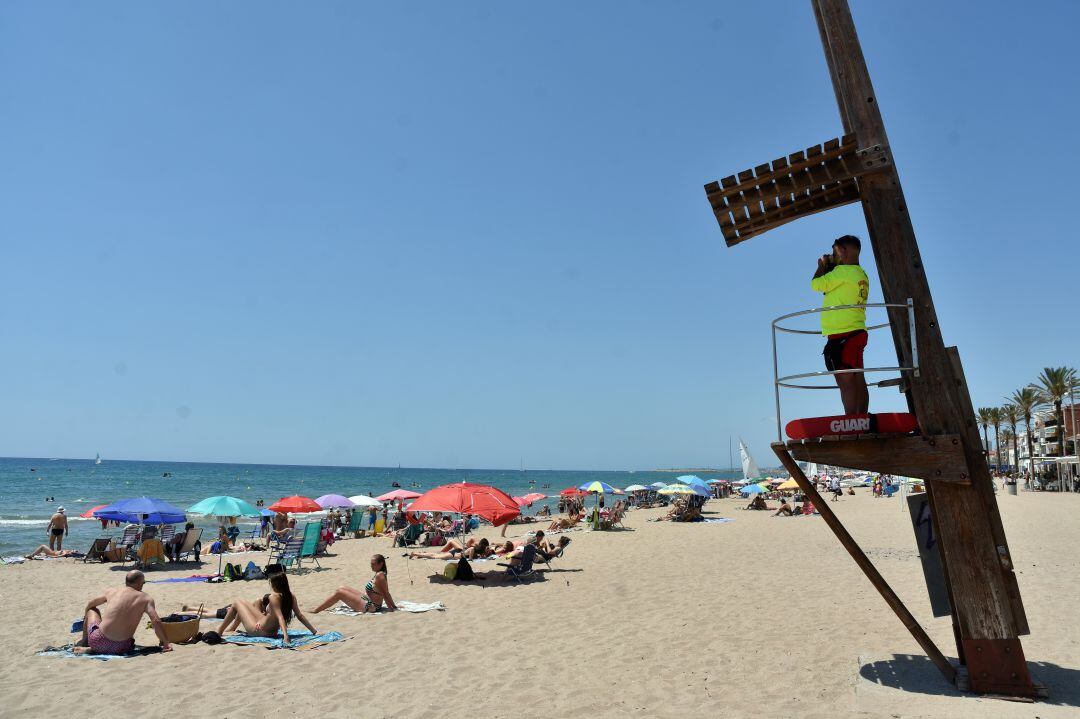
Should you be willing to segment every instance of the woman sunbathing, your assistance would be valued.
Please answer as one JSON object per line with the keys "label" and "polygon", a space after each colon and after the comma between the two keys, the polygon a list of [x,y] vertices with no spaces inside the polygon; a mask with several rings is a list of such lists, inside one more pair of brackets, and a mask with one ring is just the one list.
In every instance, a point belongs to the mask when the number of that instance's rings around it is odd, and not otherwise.
{"label": "woman sunbathing", "polygon": [[274,573],[268,578],[272,590],[265,609],[261,609],[258,603],[240,599],[234,600],[226,613],[221,629],[221,634],[234,630],[242,624],[247,634],[262,637],[276,637],[279,629],[282,633],[285,645],[289,645],[288,626],[294,616],[299,619],[312,634],[319,633],[302,612],[295,596],[291,591],[287,577],[284,573]]}
{"label": "woman sunbathing", "polygon": [[41,544],[32,552],[26,556],[26,559],[34,559],[43,554],[48,557],[55,558],[81,556],[83,555],[75,550],[53,550],[47,545]]}
{"label": "woman sunbathing", "polygon": [[554,531],[570,529],[580,523],[584,515],[573,511],[568,518],[558,518],[551,522],[548,527],[548,531]]}
{"label": "woman sunbathing", "polygon": [[468,559],[474,559],[488,557],[495,553],[494,549],[490,547],[489,539],[483,538],[478,541],[470,538],[463,547],[459,541],[452,539],[444,545],[441,550],[432,552],[411,552],[407,555],[411,558],[434,559],[455,559],[463,555]]}
{"label": "woman sunbathing", "polygon": [[341,586],[315,609],[313,613],[318,613],[330,607],[340,601],[355,611],[363,613],[372,612],[377,612],[384,603],[391,612],[397,609],[389,591],[387,577],[387,567],[385,557],[380,554],[374,554],[371,560],[371,567],[375,574],[366,584],[363,591],[347,586]]}

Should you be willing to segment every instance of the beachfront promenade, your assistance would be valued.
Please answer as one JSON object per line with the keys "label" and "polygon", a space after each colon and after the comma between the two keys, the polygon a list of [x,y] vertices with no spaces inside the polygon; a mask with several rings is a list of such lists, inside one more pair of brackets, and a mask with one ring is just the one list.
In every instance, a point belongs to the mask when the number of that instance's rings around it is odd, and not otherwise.
{"label": "beachfront promenade", "polygon": [[[447,611],[355,617],[310,613],[319,631],[339,631],[348,639],[304,652],[206,644],[178,646],[170,653],[107,662],[34,656],[39,648],[70,642],[69,628],[93,593],[124,580],[116,566],[55,559],[0,568],[0,589],[8,632],[0,647],[2,716],[41,716],[61,710],[66,716],[272,716],[475,717],[666,716],[1065,717],[1080,713],[1080,635],[1068,599],[1080,588],[1080,561],[1074,549],[1080,534],[1080,499],[1073,495],[1025,493],[998,496],[1032,627],[1024,645],[1035,676],[1050,686],[1050,701],[1024,705],[960,694],[946,685],[818,517],[788,518],[742,510],[746,499],[709,500],[704,516],[733,518],[728,524],[648,522],[666,510],[632,510],[623,531],[573,531],[567,555],[533,581],[448,584],[438,577],[446,562],[405,559],[386,537],[338,541],[316,571],[289,572],[300,605],[309,610],[339,585],[361,586],[370,578],[369,559],[376,552],[387,554],[390,587],[396,601],[443,602]],[[950,621],[931,617],[909,519],[896,499],[873,499],[868,489],[830,504],[940,646],[950,646]],[[265,581],[220,584],[146,583],[163,616],[189,602],[218,608],[236,597],[254,599],[268,591]],[[203,556],[204,564],[151,571],[150,581],[211,571],[217,557]],[[233,562],[265,561],[262,553],[232,556]],[[507,536],[518,538],[535,525],[511,525]],[[156,644],[151,630],[139,629],[139,644]],[[486,525],[479,534],[495,539],[499,531]]]}

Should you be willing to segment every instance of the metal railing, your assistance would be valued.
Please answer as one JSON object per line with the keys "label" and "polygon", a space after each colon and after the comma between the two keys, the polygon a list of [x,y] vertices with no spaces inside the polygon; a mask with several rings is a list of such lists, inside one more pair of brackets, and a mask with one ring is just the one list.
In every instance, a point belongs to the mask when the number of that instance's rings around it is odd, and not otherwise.
{"label": "metal railing", "polygon": [[[819,390],[838,389],[837,385],[823,385],[795,384],[796,380],[845,374],[879,372],[912,372],[915,377],[919,376],[918,352],[916,338],[913,301],[910,297],[905,303],[874,303],[832,306],[800,311],[783,315],[774,319],[771,324],[774,373],[774,390],[778,441],[783,441],[783,426],[781,413],[780,388],[809,389]],[[808,372],[779,376],[777,344],[777,332],[796,334],[822,336],[819,330],[804,330],[780,326],[780,322],[802,316],[836,310],[863,308],[906,309],[910,336],[911,366],[874,367]],[[891,326],[889,321],[881,324],[866,326],[867,332]],[[876,382],[868,382],[866,386],[882,386],[889,379]]]}

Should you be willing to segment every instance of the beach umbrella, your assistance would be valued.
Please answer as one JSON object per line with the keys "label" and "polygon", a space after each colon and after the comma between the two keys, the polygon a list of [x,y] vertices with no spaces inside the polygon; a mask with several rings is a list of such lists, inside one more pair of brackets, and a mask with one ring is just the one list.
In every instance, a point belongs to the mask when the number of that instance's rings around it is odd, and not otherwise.
{"label": "beach umbrella", "polygon": [[287,513],[309,513],[322,511],[322,507],[311,498],[295,495],[289,497],[285,497],[270,505],[268,509],[278,512]]}
{"label": "beach umbrella", "polygon": [[355,503],[343,496],[338,494],[328,494],[316,498],[315,502],[324,509],[339,508],[350,508],[355,506]]}
{"label": "beach umbrella", "polygon": [[513,496],[512,499],[518,506],[520,508],[529,505],[530,503],[525,497],[519,496]]}
{"label": "beach umbrella", "polygon": [[271,510],[263,507],[260,511],[261,516],[266,517],[274,517],[277,513]]}
{"label": "beach umbrella", "polygon": [[94,514],[95,512],[108,506],[109,505],[98,505],[88,510],[80,515],[78,515],[82,518],[88,518],[86,519],[94,518]]}
{"label": "beach umbrella", "polygon": [[758,484],[753,484],[744,487],[739,490],[741,494],[748,495],[763,493],[769,491],[768,488]]}
{"label": "beach umbrella", "polygon": [[399,500],[414,499],[423,496],[418,493],[402,489],[396,489],[392,491],[376,497],[377,501],[384,502]]}
{"label": "beach umbrella", "polygon": [[630,492],[643,491],[647,491],[650,489],[645,486],[636,484],[625,487],[625,491]]}
{"label": "beach umbrella", "polygon": [[729,481],[721,479],[717,479],[713,478],[715,479],[706,480],[707,485],[708,484],[715,484],[726,483]]}
{"label": "beach umbrella", "polygon": [[537,501],[548,498],[546,494],[534,492],[524,495],[524,499],[528,500],[530,504]]}
{"label": "beach umbrella", "polygon": [[255,517],[260,515],[260,510],[242,499],[229,496],[214,496],[203,500],[188,508],[186,512],[208,516],[234,517],[243,516]]}
{"label": "beach umbrella", "polygon": [[474,515],[490,521],[494,526],[500,526],[520,515],[520,509],[514,499],[501,490],[485,485],[462,482],[437,487],[419,496],[410,506],[410,511],[436,511]]}
{"label": "beach umbrella", "polygon": [[696,482],[702,482],[701,478],[695,475],[682,475],[675,478],[675,483],[679,483],[688,485],[692,485]]}
{"label": "beach umbrella", "polygon": [[143,524],[176,524],[185,522],[185,515],[183,510],[162,499],[143,496],[139,497],[120,500],[104,507],[94,512],[93,516],[99,519],[106,519],[113,521]]}
{"label": "beach umbrella", "polygon": [[372,497],[364,495],[356,495],[348,498],[349,500],[353,502],[354,506],[367,507],[380,507],[382,503]]}
{"label": "beach umbrella", "polygon": [[587,493],[575,487],[570,487],[565,489],[561,490],[560,495],[563,496],[581,496]]}
{"label": "beach umbrella", "polygon": [[798,483],[793,479],[789,479],[781,484],[776,488],[779,490],[789,490],[798,489],[799,487]]}
{"label": "beach umbrella", "polygon": [[652,488],[659,489],[666,487],[669,484],[662,482],[655,482],[650,485]]}
{"label": "beach umbrella", "polygon": [[658,490],[658,494],[669,495],[692,495],[697,494],[696,489],[684,484],[673,483]]}
{"label": "beach umbrella", "polygon": [[598,481],[592,481],[594,482],[583,484],[577,488],[584,493],[614,493],[620,491],[606,483]]}

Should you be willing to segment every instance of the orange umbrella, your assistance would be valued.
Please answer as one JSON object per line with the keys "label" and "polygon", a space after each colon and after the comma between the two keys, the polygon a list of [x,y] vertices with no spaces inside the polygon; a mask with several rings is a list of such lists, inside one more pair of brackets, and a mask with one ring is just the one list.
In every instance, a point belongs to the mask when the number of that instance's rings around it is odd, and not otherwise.
{"label": "orange umbrella", "polygon": [[107,504],[103,504],[94,507],[79,515],[81,518],[94,519],[93,513],[107,506]]}

